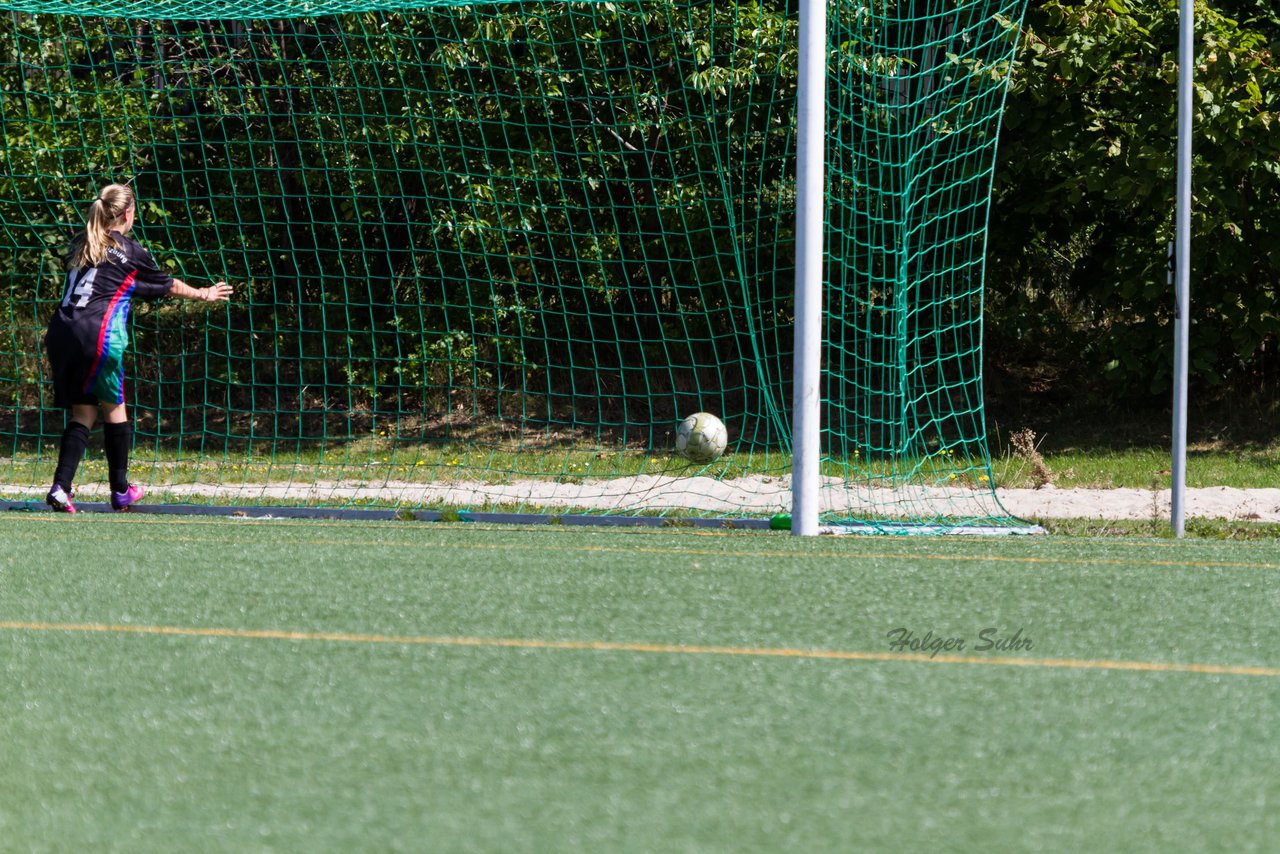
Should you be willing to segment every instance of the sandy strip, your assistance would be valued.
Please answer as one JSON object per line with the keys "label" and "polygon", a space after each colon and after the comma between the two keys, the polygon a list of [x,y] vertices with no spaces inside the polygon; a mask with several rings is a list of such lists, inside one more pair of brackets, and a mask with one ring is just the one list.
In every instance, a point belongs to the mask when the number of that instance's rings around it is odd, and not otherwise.
{"label": "sandy strip", "polygon": [[[365,502],[413,507],[444,505],[460,509],[588,510],[624,513],[644,510],[677,509],[758,516],[787,511],[790,505],[789,477],[754,477],[728,481],[694,477],[642,476],[566,483],[543,480],[524,480],[493,484],[475,481],[429,483],[391,482],[356,484],[332,481],[297,484],[151,484],[148,489],[156,496],[181,501],[216,500],[223,504],[286,500],[327,505]],[[999,504],[1010,514],[1025,518],[1074,518],[1124,520],[1168,519],[1170,512],[1170,490],[1055,488],[1051,486],[1040,489],[998,489]],[[909,487],[893,489],[865,486],[846,488],[834,479],[827,479],[821,491],[823,510],[860,516],[875,510],[883,516],[924,518],[1003,515],[989,491],[949,487]],[[1187,517],[1280,522],[1280,488],[1258,489],[1214,488],[1187,489]],[[85,484],[77,493],[82,500],[103,500],[107,494],[104,486]],[[0,494],[11,499],[34,498],[29,489],[0,486]]]}

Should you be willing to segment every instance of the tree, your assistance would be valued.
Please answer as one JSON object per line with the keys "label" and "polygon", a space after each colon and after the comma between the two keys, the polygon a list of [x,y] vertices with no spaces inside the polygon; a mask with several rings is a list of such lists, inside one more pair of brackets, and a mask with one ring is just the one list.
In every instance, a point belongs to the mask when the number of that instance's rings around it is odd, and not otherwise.
{"label": "tree", "polygon": [[[1167,284],[1165,254],[1174,226],[1178,3],[1138,4],[1124,0],[1050,1],[1030,10],[1021,58],[1008,103],[990,242],[990,356],[997,370],[1022,382],[1057,383],[1067,397],[1103,399],[1157,398],[1171,387],[1173,293]],[[1280,13],[1262,0],[1236,0],[1232,3],[1198,3],[1191,369],[1197,386],[1237,391],[1251,388],[1260,370],[1276,371],[1274,355],[1280,332],[1275,290],[1280,271],[1280,76],[1275,54],[1280,38]]]}

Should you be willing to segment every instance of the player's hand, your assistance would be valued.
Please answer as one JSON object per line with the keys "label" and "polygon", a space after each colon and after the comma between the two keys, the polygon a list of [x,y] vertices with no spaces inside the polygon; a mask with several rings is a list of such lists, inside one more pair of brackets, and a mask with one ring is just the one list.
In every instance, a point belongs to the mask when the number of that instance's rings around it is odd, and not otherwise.
{"label": "player's hand", "polygon": [[210,302],[229,301],[232,291],[232,286],[224,282],[218,282],[212,286],[203,289],[204,296],[204,300]]}

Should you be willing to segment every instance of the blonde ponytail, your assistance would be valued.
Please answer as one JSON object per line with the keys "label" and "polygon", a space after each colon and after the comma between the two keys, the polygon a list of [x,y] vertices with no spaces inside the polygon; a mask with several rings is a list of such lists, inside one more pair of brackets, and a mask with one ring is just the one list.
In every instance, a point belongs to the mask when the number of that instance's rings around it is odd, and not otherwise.
{"label": "blonde ponytail", "polygon": [[134,204],[134,194],[127,185],[111,184],[102,189],[98,197],[89,208],[84,231],[72,240],[70,255],[67,264],[69,270],[95,266],[105,260],[108,247],[114,245],[110,227]]}

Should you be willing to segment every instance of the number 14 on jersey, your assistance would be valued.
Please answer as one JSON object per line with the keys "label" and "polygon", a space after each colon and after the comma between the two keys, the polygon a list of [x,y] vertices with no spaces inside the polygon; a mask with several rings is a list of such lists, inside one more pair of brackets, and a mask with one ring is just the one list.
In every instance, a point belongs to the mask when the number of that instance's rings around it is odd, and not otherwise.
{"label": "number 14 on jersey", "polygon": [[66,307],[70,305],[73,297],[79,297],[75,303],[75,308],[82,308],[86,306],[92,293],[94,280],[97,272],[97,267],[69,271],[67,278],[66,292],[61,306]]}

